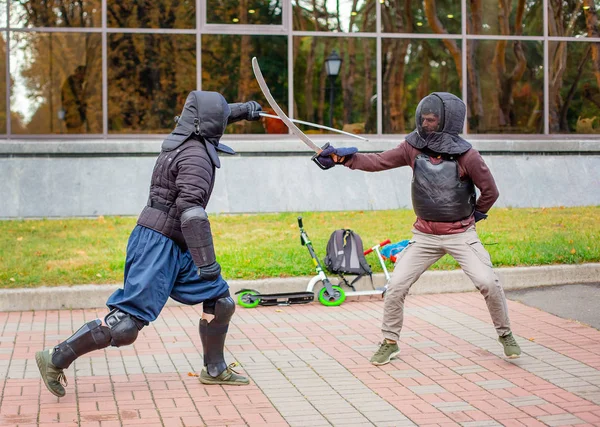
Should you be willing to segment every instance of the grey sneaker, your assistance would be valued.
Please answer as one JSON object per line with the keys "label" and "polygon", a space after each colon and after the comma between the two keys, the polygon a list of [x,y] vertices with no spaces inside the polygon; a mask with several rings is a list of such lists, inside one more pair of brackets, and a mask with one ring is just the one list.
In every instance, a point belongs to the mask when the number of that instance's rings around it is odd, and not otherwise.
{"label": "grey sneaker", "polygon": [[51,393],[58,397],[64,397],[66,393],[65,388],[68,384],[66,377],[62,368],[55,367],[51,362],[51,356],[49,350],[45,350],[36,352],[35,359],[45,385]]}
{"label": "grey sneaker", "polygon": [[520,357],[521,353],[520,347],[514,338],[510,331],[507,335],[501,336],[497,339],[503,347],[505,356],[511,359]]}
{"label": "grey sneaker", "polygon": [[400,353],[399,347],[397,343],[391,344],[384,340],[377,351],[372,357],[369,361],[374,365],[383,365],[389,363],[391,359]]}
{"label": "grey sneaker", "polygon": [[234,362],[229,365],[219,376],[213,377],[207,372],[206,368],[203,368],[200,375],[200,382],[204,384],[211,385],[233,385],[237,386],[249,384],[249,379],[239,374],[232,369],[238,364]]}

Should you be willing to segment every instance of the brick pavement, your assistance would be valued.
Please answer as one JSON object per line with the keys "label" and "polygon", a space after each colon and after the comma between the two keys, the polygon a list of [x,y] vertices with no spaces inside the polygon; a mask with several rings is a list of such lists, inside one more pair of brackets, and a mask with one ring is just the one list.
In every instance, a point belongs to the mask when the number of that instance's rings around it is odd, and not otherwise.
{"label": "brick pavement", "polygon": [[63,340],[87,320],[104,316],[104,309],[0,313],[0,426],[71,425],[104,427],[125,425],[164,426],[240,425],[343,426],[535,426],[600,425],[600,331],[509,300],[513,330],[524,351],[524,357],[511,361],[503,360],[483,298],[477,293],[412,296],[408,299],[400,356],[384,367],[371,366],[368,360],[377,347],[383,303],[379,300],[348,301],[339,307],[329,308],[317,304],[237,310],[227,343],[228,361],[238,360],[253,382],[247,387],[203,386],[196,377],[202,366],[202,351],[197,329],[201,307],[168,307],[154,324],[143,329],[133,347],[111,348],[84,356],[67,369],[67,396],[59,400],[44,389],[34,361],[34,352]]}

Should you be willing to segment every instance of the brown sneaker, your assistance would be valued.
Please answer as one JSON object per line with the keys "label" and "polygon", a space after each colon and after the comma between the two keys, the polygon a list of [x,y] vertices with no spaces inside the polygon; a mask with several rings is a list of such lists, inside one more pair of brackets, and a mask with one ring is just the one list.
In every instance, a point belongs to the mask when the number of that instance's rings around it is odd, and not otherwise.
{"label": "brown sneaker", "polygon": [[232,369],[238,364],[234,362],[229,365],[219,376],[213,377],[207,372],[206,368],[203,368],[200,375],[200,382],[204,384],[211,385],[233,385],[237,386],[242,385],[249,385],[249,379],[239,374]]}
{"label": "brown sneaker", "polygon": [[58,397],[64,397],[66,393],[65,388],[68,384],[66,377],[62,368],[55,367],[51,362],[51,356],[49,350],[45,350],[36,352],[35,359],[45,385],[51,393]]}

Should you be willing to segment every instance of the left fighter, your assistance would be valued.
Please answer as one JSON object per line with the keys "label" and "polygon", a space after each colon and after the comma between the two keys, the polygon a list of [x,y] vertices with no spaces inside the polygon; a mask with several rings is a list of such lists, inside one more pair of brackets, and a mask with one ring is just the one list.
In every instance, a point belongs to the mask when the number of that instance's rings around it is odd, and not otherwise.
{"label": "left fighter", "polygon": [[228,285],[221,275],[221,268],[216,258],[209,219],[205,210],[213,190],[216,168],[220,167],[219,153],[235,154],[234,150],[219,142],[227,125],[242,120],[260,120],[261,105],[254,101],[230,104],[218,92],[194,91],[188,95],[181,115],[174,130],[164,141],[152,174],[149,198],[128,241],[124,274],[124,287],[115,291],[106,302],[110,311],[103,320],[96,319],[86,323],[69,338],[52,348],[37,352],[35,357],[42,378],[49,391],[59,397],[64,397],[67,383],[64,371],[77,358],[89,352],[111,346],[121,347],[135,342],[140,330],[156,319],[169,297],[186,305],[203,304],[203,313],[199,323],[199,332],[204,354],[204,365],[199,380],[205,384],[247,385],[250,380],[235,372],[224,360],[224,346],[229,323],[236,309]]}

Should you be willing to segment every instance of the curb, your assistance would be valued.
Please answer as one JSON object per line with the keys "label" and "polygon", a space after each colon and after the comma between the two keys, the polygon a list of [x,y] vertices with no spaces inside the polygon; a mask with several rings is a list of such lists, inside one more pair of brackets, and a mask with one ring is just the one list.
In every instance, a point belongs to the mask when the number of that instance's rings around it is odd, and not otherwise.
{"label": "curb", "polygon": [[[106,300],[120,285],[91,285],[86,285],[0,290],[0,311],[58,310],[63,309],[83,309],[104,307]],[[600,283],[600,263],[587,263],[589,264],[499,268],[495,269],[503,285],[504,290],[512,290],[544,286],[593,283]],[[426,271],[412,287],[410,294],[450,293],[475,291],[474,286],[461,269],[451,271]],[[231,294],[246,288],[253,289],[261,293],[276,293],[297,291],[305,289],[311,277],[297,277],[293,278],[273,278],[258,280],[229,280]],[[386,284],[384,274],[374,274],[372,279],[375,287]],[[370,279],[363,279],[356,284],[357,290],[371,288]],[[170,299],[166,305],[182,305]]]}

